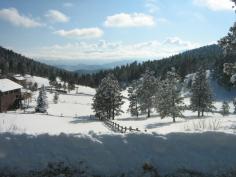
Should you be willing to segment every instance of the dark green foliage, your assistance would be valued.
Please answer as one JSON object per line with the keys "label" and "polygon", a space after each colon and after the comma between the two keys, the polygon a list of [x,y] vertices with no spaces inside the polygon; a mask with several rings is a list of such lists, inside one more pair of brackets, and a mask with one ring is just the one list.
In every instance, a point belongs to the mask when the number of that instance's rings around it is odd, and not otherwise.
{"label": "dark green foliage", "polygon": [[236,115],[236,99],[235,97],[233,101],[234,108],[234,112]]}
{"label": "dark green foliage", "polygon": [[114,119],[115,117],[116,116],[123,112],[121,108],[121,106],[124,102],[122,100],[121,90],[118,82],[112,74],[108,74],[101,82],[101,83],[96,91],[96,93],[93,99],[93,102],[92,107],[94,111],[96,116],[100,119]]}
{"label": "dark green foliage", "polygon": [[3,74],[6,75],[10,73],[16,74],[20,74],[24,75],[25,74],[29,74],[44,77],[49,78],[51,82],[55,81],[56,77],[60,77],[62,80],[67,82],[72,81],[76,83],[78,83],[79,79],[78,74],[67,71],[51,66],[44,64],[41,63],[23,56],[12,51],[4,48],[0,47],[0,70],[1,68]]}
{"label": "dark green foliage", "polygon": [[229,110],[230,108],[228,102],[224,101],[222,104],[221,110],[221,114],[224,116],[229,114]]}
{"label": "dark green foliage", "polygon": [[177,117],[183,117],[182,112],[185,108],[183,101],[183,98],[181,97],[180,90],[178,87],[179,81],[178,76],[173,69],[172,71],[167,73],[167,76],[165,80],[161,81],[161,82],[159,85],[158,90],[156,94],[156,96],[157,110],[162,118],[169,116],[173,118],[173,122],[175,122]]}
{"label": "dark green foliage", "polygon": [[209,85],[205,70],[201,68],[198,72],[196,72],[191,89],[192,94],[191,97],[191,101],[190,107],[194,112],[197,111],[198,113],[198,117],[202,116],[203,116],[205,111],[206,112],[212,111],[213,108],[214,110],[213,101],[213,97],[212,92]]}
{"label": "dark green foliage", "polygon": [[37,100],[37,104],[35,110],[36,112],[45,113],[46,113],[48,108],[48,104],[46,92],[44,85],[40,90],[39,93]]}
{"label": "dark green foliage", "polygon": [[128,98],[130,105],[129,103],[129,108],[128,110],[131,114],[131,116],[136,116],[138,119],[139,114],[139,110],[140,96],[138,86],[139,88],[139,82],[137,81],[133,81],[131,85],[128,90]]}
{"label": "dark green foliage", "polygon": [[[134,80],[136,80],[141,77],[142,73],[144,73],[147,68],[155,72],[154,75],[161,78],[165,77],[166,73],[171,70],[172,67],[174,67],[182,80],[186,74],[195,73],[200,67],[204,66],[205,69],[216,69],[215,78],[217,79],[221,77],[224,71],[219,69],[223,67],[223,64],[221,60],[225,60],[224,62],[229,60],[233,60],[236,62],[236,57],[230,57],[224,58],[223,51],[218,45],[211,45],[184,52],[183,53],[166,58],[160,60],[148,61],[142,63],[134,62],[133,63],[117,67],[111,70],[101,71],[95,74],[89,75],[90,74],[85,75],[81,75],[80,79],[80,83],[86,85],[96,87],[100,83],[101,79],[105,77],[109,73],[113,73],[122,86],[126,86]],[[223,82],[229,82],[228,78]]]}
{"label": "dark green foliage", "polygon": [[138,89],[140,100],[140,109],[142,113],[147,113],[147,117],[150,117],[151,111],[151,110],[154,106],[153,102],[156,90],[156,79],[154,76],[154,72],[147,69],[144,74],[142,74],[139,88]]}

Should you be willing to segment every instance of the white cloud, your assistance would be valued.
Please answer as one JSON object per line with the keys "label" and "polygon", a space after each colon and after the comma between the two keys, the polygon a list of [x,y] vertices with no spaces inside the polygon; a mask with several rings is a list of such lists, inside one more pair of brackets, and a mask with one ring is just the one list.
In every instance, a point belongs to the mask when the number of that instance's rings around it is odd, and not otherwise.
{"label": "white cloud", "polygon": [[54,32],[54,33],[63,37],[81,38],[98,38],[102,36],[103,35],[103,31],[99,28],[95,27],[96,28],[84,28],[78,29],[78,28],[70,30],[59,30]]}
{"label": "white cloud", "polygon": [[189,41],[185,41],[181,39],[178,37],[170,37],[172,38],[168,38],[164,41],[164,45],[168,46],[172,47],[170,46],[181,48],[192,49],[196,47],[198,45],[195,43],[193,43]]}
{"label": "white cloud", "polygon": [[69,21],[69,17],[64,14],[61,12],[57,10],[49,10],[46,14],[45,16],[52,22],[67,22]]}
{"label": "white cloud", "polygon": [[125,13],[121,13],[117,14],[110,16],[107,17],[105,22],[105,26],[110,27],[138,27],[147,26],[151,26],[155,25],[154,18],[153,16],[144,14],[142,13],[135,13],[131,14]]}
{"label": "white cloud", "polygon": [[42,26],[44,25],[40,23],[29,17],[19,14],[18,10],[14,8],[7,8],[5,9],[1,9],[0,12],[0,18],[12,24],[12,25],[19,26],[27,28],[32,28]]}
{"label": "white cloud", "polygon": [[92,42],[87,42],[69,43],[65,45],[56,45],[45,47],[35,50],[31,50],[26,54],[30,56],[39,58],[62,59],[112,59],[110,60],[119,59],[154,59],[161,58],[173,55],[186,50],[195,48],[200,46],[199,44],[186,41],[182,40],[177,37],[172,37],[174,38],[169,38],[161,42],[156,40],[132,44],[125,44],[121,42],[109,42],[102,40],[96,42],[90,43]]}
{"label": "white cloud", "polygon": [[211,10],[216,11],[231,10],[232,10],[232,6],[234,6],[234,3],[230,0],[193,0],[194,4],[201,6],[204,6],[210,9]]}
{"label": "white cloud", "polygon": [[146,0],[145,5],[148,10],[149,13],[154,13],[158,11],[159,9],[158,5],[157,4],[156,0]]}

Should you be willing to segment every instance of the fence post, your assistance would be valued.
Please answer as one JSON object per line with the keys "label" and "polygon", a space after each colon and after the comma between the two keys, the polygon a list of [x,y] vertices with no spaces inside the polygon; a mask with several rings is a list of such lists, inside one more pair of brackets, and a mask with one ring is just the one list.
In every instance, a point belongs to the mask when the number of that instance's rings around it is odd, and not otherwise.
{"label": "fence post", "polygon": [[132,131],[132,127],[130,125],[129,130]]}

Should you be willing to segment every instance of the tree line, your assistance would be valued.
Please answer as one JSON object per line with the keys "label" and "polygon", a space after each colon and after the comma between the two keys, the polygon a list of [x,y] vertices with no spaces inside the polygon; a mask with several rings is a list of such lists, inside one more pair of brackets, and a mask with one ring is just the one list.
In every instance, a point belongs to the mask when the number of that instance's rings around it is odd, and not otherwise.
{"label": "tree line", "polygon": [[61,69],[41,63],[29,58],[25,57],[10,50],[0,47],[0,66],[1,74],[4,75],[15,74],[19,74],[23,75],[28,74],[38,76],[45,77],[50,79],[50,81],[54,81],[56,77],[60,77],[62,81],[77,84],[79,83],[79,79],[78,74]]}
{"label": "tree line", "polygon": [[167,72],[171,70],[172,67],[174,67],[179,76],[182,81],[186,75],[191,73],[195,73],[198,69],[202,68],[212,70],[214,78],[220,84],[226,88],[230,88],[233,86],[228,75],[223,72],[223,64],[227,62],[229,63],[236,62],[236,58],[232,56],[224,56],[222,48],[218,45],[209,45],[211,46],[200,47],[200,48],[184,52],[180,54],[159,60],[148,61],[144,62],[138,62],[136,61],[132,63],[125,65],[116,67],[110,70],[104,70],[97,73],[91,74],[85,74],[80,76],[79,81],[82,85],[85,85],[93,87],[97,87],[100,83],[103,78],[111,72],[118,80],[122,87],[126,87],[128,85],[134,80],[136,80],[141,77],[142,73],[148,68],[153,71],[156,77],[165,77]]}
{"label": "tree line", "polygon": [[[183,117],[182,112],[187,109],[191,110],[198,113],[198,117],[204,116],[204,112],[209,112],[214,110],[215,108],[213,105],[213,97],[208,81],[206,70],[201,68],[196,72],[191,88],[191,92],[190,105],[186,106],[181,95],[181,80],[179,74],[177,74],[176,70],[172,68],[171,70],[167,72],[166,76],[162,78],[155,77],[154,72],[148,69],[143,73],[139,79],[133,81],[130,85],[128,91],[129,108],[128,110],[132,116],[138,117],[142,114],[146,114],[149,118],[154,110],[159,113],[161,118],[172,117],[174,123],[177,117]],[[93,103],[92,107],[96,115],[99,119],[113,119],[119,115],[123,112],[121,107],[124,103],[123,98],[119,84],[118,80],[112,74],[108,74],[101,82],[99,86],[93,99]]]}
{"label": "tree line", "polygon": [[194,73],[201,67],[207,69],[211,69],[213,72],[214,78],[218,80],[220,84],[228,88],[232,88],[232,84],[230,81],[230,76],[223,71],[223,67],[224,63],[232,63],[236,62],[236,58],[230,55],[228,56],[223,55],[223,50],[217,45],[212,45],[192,50],[176,55],[166,58],[160,60],[148,61],[141,63],[137,62],[137,61],[130,64],[125,65],[116,67],[111,70],[103,70],[98,73],[94,74],[89,74],[81,75],[41,63],[28,58],[9,50],[0,47],[0,69],[3,75],[9,73],[28,74],[35,75],[43,77],[48,77],[52,83],[54,82],[56,77],[60,77],[62,81],[69,83],[72,85],[77,84],[84,85],[97,88],[103,78],[110,73],[114,75],[120,83],[122,87],[126,87],[128,85],[133,81],[138,79],[145,72],[146,68],[150,68],[150,70],[154,71],[154,75],[157,77],[165,77],[167,72],[173,67],[179,75],[181,80],[183,80],[186,74]]}

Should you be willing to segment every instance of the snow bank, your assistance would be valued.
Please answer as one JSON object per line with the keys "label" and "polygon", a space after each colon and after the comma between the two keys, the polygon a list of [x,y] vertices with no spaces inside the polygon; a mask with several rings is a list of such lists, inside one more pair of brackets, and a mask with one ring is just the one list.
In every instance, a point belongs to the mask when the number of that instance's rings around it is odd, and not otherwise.
{"label": "snow bank", "polygon": [[223,171],[235,167],[236,161],[236,136],[222,133],[212,133],[194,134],[174,133],[163,137],[157,134],[130,134],[126,136],[114,135],[97,135],[90,133],[91,137],[78,137],[70,135],[63,135],[56,136],[42,135],[35,137],[23,135],[0,134],[0,141],[1,146],[0,151],[0,168],[8,167],[14,171],[26,171],[30,169],[41,168],[45,167],[48,162],[54,162],[63,161],[67,164],[73,164],[74,168],[80,161],[84,161],[90,170],[97,175],[102,174],[117,176],[122,173],[136,172],[136,174],[145,162],[153,164],[162,173],[169,173],[181,168],[193,169],[197,171],[214,173],[218,171]]}

